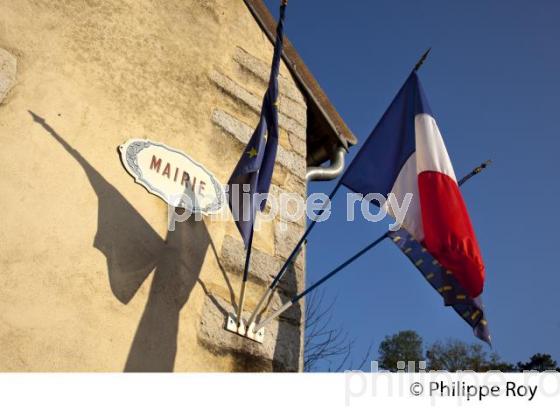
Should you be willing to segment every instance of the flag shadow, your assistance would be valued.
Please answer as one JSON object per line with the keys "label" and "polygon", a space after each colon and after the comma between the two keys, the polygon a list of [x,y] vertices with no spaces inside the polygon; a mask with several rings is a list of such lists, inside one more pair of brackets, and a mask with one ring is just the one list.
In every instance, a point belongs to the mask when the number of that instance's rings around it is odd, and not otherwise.
{"label": "flag shadow", "polygon": [[[34,121],[43,127],[79,164],[83,169],[98,198],[98,224],[93,246],[106,256],[109,282],[113,294],[123,304],[129,303],[150,273],[154,272],[147,302],[135,334],[126,362],[124,371],[157,371],[161,372],[173,371],[177,350],[177,341],[180,311],[187,302],[193,288],[199,280],[200,273],[208,248],[215,250],[205,223],[191,218],[184,222],[176,225],[175,231],[169,232],[165,241],[119,192],[76,150],[53,129],[44,119],[29,111]],[[224,277],[231,291],[231,286],[224,271]]]}

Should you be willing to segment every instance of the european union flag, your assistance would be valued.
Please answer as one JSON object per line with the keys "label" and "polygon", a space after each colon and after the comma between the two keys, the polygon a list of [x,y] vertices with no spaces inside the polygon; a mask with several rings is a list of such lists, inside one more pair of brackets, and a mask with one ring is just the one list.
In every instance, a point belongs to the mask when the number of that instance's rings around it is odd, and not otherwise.
{"label": "european union flag", "polygon": [[450,271],[444,268],[440,262],[436,259],[417,241],[404,228],[394,232],[389,232],[388,236],[401,250],[420,271],[431,286],[441,295],[446,306],[451,306],[469,325],[473,330],[475,336],[491,345],[491,340],[482,302],[481,297],[471,298],[451,273]]}
{"label": "european union flag", "polygon": [[[254,222],[257,210],[257,201],[254,194],[268,194],[270,186],[277,150],[279,137],[278,124],[278,77],[283,45],[283,32],[285,9],[286,5],[283,3],[280,9],[280,18],[277,28],[277,34],[268,88],[264,97],[259,122],[228,182],[229,190],[229,204],[235,221],[246,247],[248,247],[253,230]],[[266,204],[266,199],[260,203],[261,212]]]}

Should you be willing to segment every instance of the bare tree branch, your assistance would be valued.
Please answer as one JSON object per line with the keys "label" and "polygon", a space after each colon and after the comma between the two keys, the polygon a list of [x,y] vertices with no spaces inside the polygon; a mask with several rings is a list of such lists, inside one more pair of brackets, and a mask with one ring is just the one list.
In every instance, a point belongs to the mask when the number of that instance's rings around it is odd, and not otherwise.
{"label": "bare tree branch", "polygon": [[[339,372],[349,368],[354,368],[351,359],[355,343],[355,339],[351,339],[348,333],[342,327],[333,325],[333,312],[336,301],[336,298],[329,303],[325,303],[325,296],[324,292],[316,292],[307,297],[306,306],[305,334],[304,351],[304,371],[308,372],[316,370],[319,366],[328,368],[329,371]],[[361,369],[368,361],[371,356],[371,344],[358,367],[354,369]]]}

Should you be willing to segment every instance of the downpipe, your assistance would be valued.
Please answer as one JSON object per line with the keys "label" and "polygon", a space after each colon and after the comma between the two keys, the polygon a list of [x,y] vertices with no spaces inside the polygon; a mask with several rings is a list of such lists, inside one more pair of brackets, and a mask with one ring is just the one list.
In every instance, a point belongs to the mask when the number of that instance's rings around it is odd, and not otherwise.
{"label": "downpipe", "polygon": [[330,165],[326,167],[311,167],[307,169],[306,178],[307,181],[327,181],[335,179],[343,172],[345,165],[345,160],[346,150],[342,147],[338,147],[331,157],[330,161]]}

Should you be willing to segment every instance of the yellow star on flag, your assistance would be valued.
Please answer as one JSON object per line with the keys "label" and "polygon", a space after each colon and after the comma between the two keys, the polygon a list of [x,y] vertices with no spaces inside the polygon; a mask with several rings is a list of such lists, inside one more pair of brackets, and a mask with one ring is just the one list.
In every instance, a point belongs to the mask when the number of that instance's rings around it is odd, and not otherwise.
{"label": "yellow star on flag", "polygon": [[252,147],[251,150],[249,150],[247,154],[249,155],[249,158],[254,158],[258,153],[256,149],[254,148],[256,147]]}

